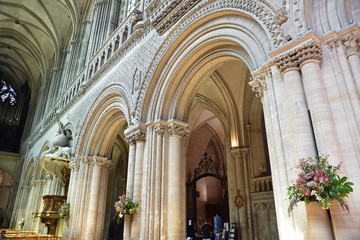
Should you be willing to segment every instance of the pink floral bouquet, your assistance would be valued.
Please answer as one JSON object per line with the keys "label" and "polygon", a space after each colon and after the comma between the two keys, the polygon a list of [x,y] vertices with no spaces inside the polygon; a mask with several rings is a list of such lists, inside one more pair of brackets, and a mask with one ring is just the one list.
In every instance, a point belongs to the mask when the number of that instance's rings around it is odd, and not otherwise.
{"label": "pink floral bouquet", "polygon": [[117,221],[119,224],[120,219],[122,219],[124,215],[124,214],[128,214],[132,215],[137,213],[138,211],[139,203],[136,202],[128,198],[124,195],[123,195],[119,197],[119,201],[115,202],[115,216],[113,217],[117,217]]}
{"label": "pink floral bouquet", "polygon": [[353,190],[351,186],[353,183],[347,181],[347,177],[341,177],[335,173],[340,169],[341,163],[337,166],[333,166],[328,163],[328,155],[325,156],[315,156],[314,158],[300,159],[300,163],[295,167],[300,170],[295,185],[288,187],[288,197],[290,200],[290,204],[288,210],[289,216],[292,211],[299,201],[304,201],[308,204],[311,199],[316,199],[318,205],[324,209],[328,209],[331,205],[333,200],[335,199],[340,202],[341,206],[349,211],[347,205],[344,200]]}

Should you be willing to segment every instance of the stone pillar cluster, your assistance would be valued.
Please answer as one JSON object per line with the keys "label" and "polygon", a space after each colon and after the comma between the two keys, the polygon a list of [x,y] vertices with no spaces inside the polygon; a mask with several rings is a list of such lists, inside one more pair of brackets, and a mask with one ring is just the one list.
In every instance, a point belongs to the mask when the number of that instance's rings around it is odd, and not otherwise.
{"label": "stone pillar cluster", "polygon": [[[343,133],[339,132],[340,128],[351,127],[353,136],[360,137],[358,126],[359,115],[355,113],[359,107],[359,88],[358,77],[360,64],[358,51],[359,45],[359,35],[356,31],[342,36],[322,42],[317,39],[310,38],[298,47],[290,50],[280,55],[261,72],[253,73],[253,77],[250,83],[257,97],[262,98],[268,141],[278,223],[280,236],[285,237],[294,234],[300,238],[308,237],[312,238],[321,237],[328,239],[346,239],[342,236],[356,236],[359,232],[358,223],[354,198],[359,197],[354,194],[346,200],[350,210],[349,214],[339,207],[336,203],[330,208],[331,221],[326,211],[318,210],[318,206],[313,204],[308,205],[300,204],[294,211],[290,222],[287,212],[288,202],[283,201],[287,188],[295,182],[296,174],[293,168],[300,158],[311,157],[318,154],[330,154],[330,163],[336,165],[344,161],[339,175],[350,177],[350,181],[358,181],[355,177],[351,179],[351,174],[347,170],[347,164],[353,165],[354,159],[344,159],[342,147],[339,140],[348,137]],[[344,107],[344,115],[338,115],[337,102],[340,98]],[[335,72],[347,72],[348,76],[341,76]],[[345,218],[352,219],[350,224],[345,224]],[[337,82],[337,86],[331,85],[331,81]],[[325,79],[324,75],[335,79]],[[350,143],[353,146],[359,145],[355,142]],[[351,126],[344,125],[344,120]],[[349,91],[349,89],[357,89],[357,91]],[[321,58],[325,53],[326,59]],[[335,74],[329,74],[332,70]],[[291,226],[285,226],[291,222]],[[345,115],[344,119],[339,119]]]}
{"label": "stone pillar cluster", "polygon": [[69,228],[65,230],[63,236],[88,239],[88,238],[99,239],[103,232],[105,212],[106,198],[109,171],[112,165],[111,161],[106,158],[98,156],[77,158],[70,162],[71,175],[67,200],[70,202],[70,209]]}
{"label": "stone pillar cluster", "polygon": [[129,144],[128,179],[127,184],[127,195],[140,203],[139,212],[131,218],[125,215],[124,239],[179,239],[185,238],[186,228],[186,206],[185,197],[178,197],[186,195],[185,180],[185,173],[184,148],[189,132],[187,124],[177,121],[159,121],[145,126],[143,125],[130,129],[126,133],[126,139]]}

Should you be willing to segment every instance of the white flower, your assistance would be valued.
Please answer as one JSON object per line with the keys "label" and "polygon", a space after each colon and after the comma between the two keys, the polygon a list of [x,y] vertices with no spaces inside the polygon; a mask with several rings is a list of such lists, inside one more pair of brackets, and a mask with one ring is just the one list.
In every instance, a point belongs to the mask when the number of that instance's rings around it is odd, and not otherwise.
{"label": "white flower", "polygon": [[123,216],[123,214],[121,213],[119,213],[119,217],[122,218]]}

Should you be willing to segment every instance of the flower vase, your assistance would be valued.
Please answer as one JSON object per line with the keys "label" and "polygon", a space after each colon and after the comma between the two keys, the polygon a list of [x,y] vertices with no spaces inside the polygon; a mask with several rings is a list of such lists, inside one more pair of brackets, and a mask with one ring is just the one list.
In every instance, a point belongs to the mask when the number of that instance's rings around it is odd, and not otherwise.
{"label": "flower vase", "polygon": [[130,239],[131,231],[131,224],[132,216],[129,214],[124,214],[124,235],[123,233],[124,239]]}
{"label": "flower vase", "polygon": [[309,204],[305,204],[306,212],[308,223],[307,222],[308,227],[308,231],[309,239],[334,239],[333,233],[332,231],[332,227],[327,210],[323,209],[319,206],[315,196],[314,197],[309,199]]}

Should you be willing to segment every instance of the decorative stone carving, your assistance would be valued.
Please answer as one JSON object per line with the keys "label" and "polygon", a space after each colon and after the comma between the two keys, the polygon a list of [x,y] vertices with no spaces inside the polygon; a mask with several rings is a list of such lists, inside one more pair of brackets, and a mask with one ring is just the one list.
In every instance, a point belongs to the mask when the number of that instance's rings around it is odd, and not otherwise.
{"label": "decorative stone carving", "polygon": [[78,171],[80,166],[80,161],[74,160],[75,161],[71,161],[69,164],[69,168],[72,170],[70,171]]}
{"label": "decorative stone carving", "polygon": [[348,35],[347,35],[342,38],[341,37],[341,41],[345,47],[346,51],[347,54],[356,53],[357,53],[360,46],[360,36],[359,32],[353,32]]}
{"label": "decorative stone carving", "polygon": [[141,71],[136,68],[133,76],[132,87],[132,94],[133,94],[139,89],[141,81]]}
{"label": "decorative stone carving", "polygon": [[[202,12],[197,14],[197,16],[203,16],[207,13],[215,9],[228,8],[237,8],[254,16],[264,24],[273,39],[273,43],[276,47],[285,42],[285,39],[280,25],[287,20],[286,13],[282,8],[278,12],[274,12],[267,6],[259,1],[249,0],[238,1],[228,0],[206,1],[199,8]],[[152,24],[159,34],[161,35],[175,23],[200,1],[198,0],[168,0],[163,3],[161,8],[154,14],[150,20]]]}
{"label": "decorative stone carving", "polygon": [[135,132],[130,134],[131,135],[126,136],[125,139],[129,144],[136,144],[136,142],[141,141],[145,141],[146,137],[145,133],[140,130],[139,130]]}
{"label": "decorative stone carving", "polygon": [[325,43],[328,47],[329,47],[331,51],[336,50],[337,47],[339,47],[339,43],[338,39],[333,38],[329,40]]}
{"label": "decorative stone carving", "polygon": [[282,8],[275,12],[275,19],[278,24],[281,25],[285,22],[287,21],[288,17],[287,18],[287,13],[285,7]]}
{"label": "decorative stone carving", "polygon": [[165,130],[165,125],[158,123],[160,124],[156,124],[155,127],[155,131],[157,135],[163,135]]}
{"label": "decorative stone carving", "polygon": [[304,62],[311,59],[320,60],[321,60],[321,49],[317,42],[316,42],[312,40],[306,43],[295,49],[288,52],[288,53],[284,54],[279,57],[275,58],[275,62],[277,65],[281,73],[283,73],[286,69],[291,68],[298,68]]}
{"label": "decorative stone carving", "polygon": [[[274,11],[264,3],[251,0],[238,1],[228,0],[212,0],[208,1],[201,1],[194,11],[187,18],[183,18],[179,24],[167,38],[159,49],[146,72],[136,100],[136,108],[135,121],[140,122],[143,104],[147,89],[155,71],[157,68],[159,63],[172,44],[183,31],[196,21],[206,15],[217,12],[224,9],[237,9],[242,12],[247,13],[260,21],[266,28],[275,47],[281,46],[285,41],[282,27],[274,20],[275,16]],[[165,14],[164,10],[166,7],[160,6],[150,20],[153,23],[161,14]],[[172,1],[166,1],[169,2],[175,3]],[[159,2],[154,4],[160,4]]]}
{"label": "decorative stone carving", "polygon": [[156,28],[157,32],[161,35],[175,23],[187,12],[201,0],[168,0],[163,3],[163,5],[161,8],[162,11],[160,11],[154,15],[151,19],[152,24],[154,28]]}
{"label": "decorative stone carving", "polygon": [[203,175],[210,174],[214,175],[220,178],[226,177],[226,167],[224,164],[222,167],[216,162],[212,160],[211,155],[210,157],[206,151],[203,155],[203,157],[200,161],[197,168],[193,170],[195,171],[193,177],[191,173],[188,174],[188,182],[191,182],[195,180],[199,177]]}
{"label": "decorative stone carving", "polygon": [[104,157],[94,156],[92,160],[93,164],[101,167],[105,165],[108,159]]}
{"label": "decorative stone carving", "polygon": [[170,123],[168,126],[168,131],[170,135],[174,135],[179,136],[186,142],[189,136],[190,131],[188,127],[182,126],[178,124],[174,123]]}
{"label": "decorative stone carving", "polygon": [[255,94],[255,96],[261,99],[261,102],[263,102],[263,97],[265,90],[267,90],[266,80],[265,73],[262,73],[262,74],[255,76],[252,81],[249,82],[249,84],[252,88],[252,90]]}

